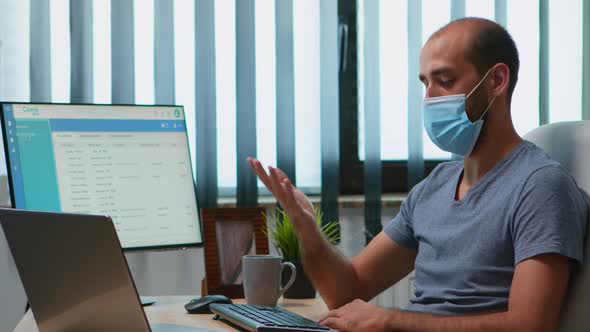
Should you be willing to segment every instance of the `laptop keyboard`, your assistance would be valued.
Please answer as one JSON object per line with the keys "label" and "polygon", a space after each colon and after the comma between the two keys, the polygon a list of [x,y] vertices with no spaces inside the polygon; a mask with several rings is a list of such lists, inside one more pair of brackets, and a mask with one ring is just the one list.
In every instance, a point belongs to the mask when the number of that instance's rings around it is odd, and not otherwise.
{"label": "laptop keyboard", "polygon": [[261,306],[241,304],[228,305],[228,309],[235,313],[234,318],[239,318],[236,316],[242,316],[253,320],[266,327],[290,328],[305,329],[312,331],[330,331],[330,328],[291,312],[278,307]]}

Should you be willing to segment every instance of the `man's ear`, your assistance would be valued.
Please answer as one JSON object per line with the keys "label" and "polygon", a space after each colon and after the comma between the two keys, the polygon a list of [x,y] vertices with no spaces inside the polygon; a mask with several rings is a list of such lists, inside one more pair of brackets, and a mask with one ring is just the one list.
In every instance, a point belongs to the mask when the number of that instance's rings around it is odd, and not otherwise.
{"label": "man's ear", "polygon": [[492,67],[490,75],[492,79],[490,80],[492,85],[492,94],[495,96],[499,96],[507,93],[510,79],[510,71],[507,65],[503,63],[498,63]]}

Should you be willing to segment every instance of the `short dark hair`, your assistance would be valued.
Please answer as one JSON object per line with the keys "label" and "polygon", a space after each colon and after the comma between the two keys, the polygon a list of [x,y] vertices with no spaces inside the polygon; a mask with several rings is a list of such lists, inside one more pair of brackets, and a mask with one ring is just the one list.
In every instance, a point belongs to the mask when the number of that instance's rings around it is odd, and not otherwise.
{"label": "short dark hair", "polygon": [[473,22],[481,23],[475,30],[471,44],[466,51],[467,57],[482,75],[497,63],[504,63],[509,69],[510,73],[510,77],[508,85],[508,97],[510,101],[518,79],[519,63],[519,54],[514,40],[505,28],[493,21],[481,18],[468,17],[456,20],[451,22],[441,29],[442,30],[448,26],[463,22]]}

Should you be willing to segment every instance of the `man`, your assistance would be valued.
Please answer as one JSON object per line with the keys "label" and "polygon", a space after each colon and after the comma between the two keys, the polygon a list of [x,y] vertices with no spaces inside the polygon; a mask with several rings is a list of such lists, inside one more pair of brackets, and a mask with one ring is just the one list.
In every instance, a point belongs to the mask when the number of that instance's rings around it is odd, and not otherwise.
{"label": "man", "polygon": [[[422,49],[420,77],[425,86],[424,121],[429,136],[441,149],[465,156],[463,162],[442,163],[410,192],[399,213],[361,253],[350,261],[337,253],[323,238],[314,223],[312,209],[304,194],[295,188],[280,170],[270,166],[268,175],[257,160],[249,159],[251,167],[275,196],[293,221],[301,246],[304,268],[331,310],[321,322],[336,329],[347,331],[551,331],[555,329],[573,267],[582,261],[583,235],[586,231],[587,207],[572,177],[535,145],[520,138],[512,125],[510,103],[517,79],[519,63],[517,50],[511,37],[500,25],[484,19],[469,18],[451,22],[433,35]],[[366,302],[416,268],[415,292],[407,311],[392,310],[376,307]]]}

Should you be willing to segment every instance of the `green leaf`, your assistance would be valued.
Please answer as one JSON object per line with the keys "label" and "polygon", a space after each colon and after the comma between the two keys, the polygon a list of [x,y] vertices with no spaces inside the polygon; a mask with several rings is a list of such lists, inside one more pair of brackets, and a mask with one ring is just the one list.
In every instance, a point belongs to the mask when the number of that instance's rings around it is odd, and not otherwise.
{"label": "green leaf", "polygon": [[[288,215],[282,209],[278,208],[270,214],[262,213],[267,221],[266,227],[264,228],[264,232],[270,240],[272,244],[283,257],[287,261],[296,262],[301,260],[300,249],[294,228]],[[339,232],[339,221],[332,221],[322,226],[323,213],[319,209],[315,209],[315,222],[323,234],[330,243],[334,244],[340,239]]]}

